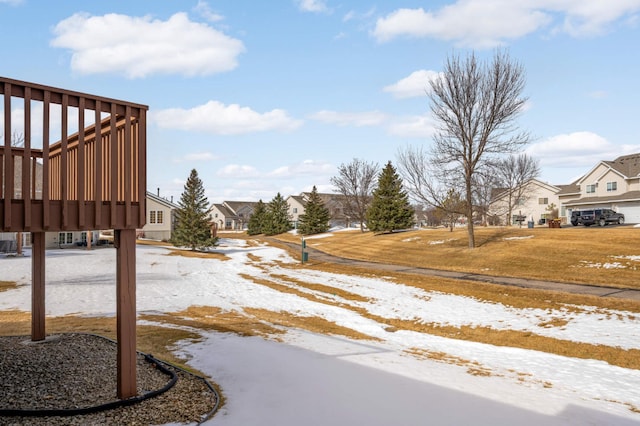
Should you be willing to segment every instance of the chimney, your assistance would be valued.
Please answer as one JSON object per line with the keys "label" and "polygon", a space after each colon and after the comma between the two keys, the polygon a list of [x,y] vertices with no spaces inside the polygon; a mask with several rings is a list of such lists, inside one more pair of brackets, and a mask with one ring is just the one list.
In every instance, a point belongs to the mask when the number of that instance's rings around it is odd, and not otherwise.
{"label": "chimney", "polygon": [[157,195],[159,198],[160,194],[160,189],[158,186],[157,191]]}

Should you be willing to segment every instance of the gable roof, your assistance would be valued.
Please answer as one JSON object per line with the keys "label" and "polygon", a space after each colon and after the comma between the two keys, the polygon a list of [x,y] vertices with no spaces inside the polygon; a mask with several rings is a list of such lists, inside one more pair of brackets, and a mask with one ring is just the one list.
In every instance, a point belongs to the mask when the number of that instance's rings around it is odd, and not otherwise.
{"label": "gable roof", "polygon": [[602,161],[610,167],[623,175],[627,178],[633,177],[637,177],[640,173],[640,153],[636,153],[619,157],[612,161]]}
{"label": "gable roof", "polygon": [[178,205],[166,199],[167,198],[160,197],[148,191],[147,190],[146,195],[147,199],[153,200],[155,202],[169,208],[174,209],[178,208]]}
{"label": "gable roof", "polygon": [[[527,186],[533,184],[539,187],[545,188],[556,195],[560,190],[560,186],[549,184],[538,179],[532,178],[525,182],[522,186]],[[508,195],[509,191],[508,188],[493,188],[491,192],[491,201],[492,203]]]}
{"label": "gable roof", "polygon": [[235,212],[234,212],[228,208],[223,204],[212,204],[212,209],[215,207],[223,216],[228,217],[234,217],[236,216]]}

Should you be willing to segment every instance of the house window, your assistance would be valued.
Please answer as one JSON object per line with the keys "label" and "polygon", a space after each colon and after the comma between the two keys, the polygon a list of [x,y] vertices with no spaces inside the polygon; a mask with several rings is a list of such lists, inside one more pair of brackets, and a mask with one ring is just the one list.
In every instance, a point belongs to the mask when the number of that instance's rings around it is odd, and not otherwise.
{"label": "house window", "polygon": [[150,211],[150,221],[148,221],[152,224],[156,223],[156,211]]}
{"label": "house window", "polygon": [[607,185],[607,191],[609,192],[618,190],[617,189],[617,182],[608,182]]}
{"label": "house window", "polygon": [[545,205],[549,204],[548,202],[548,198],[539,198],[539,204],[541,205]]}
{"label": "house window", "polygon": [[294,207],[293,209],[293,213],[296,214],[298,213],[298,209]]}
{"label": "house window", "polygon": [[163,211],[157,211],[157,222],[158,224],[162,224],[163,222]]}
{"label": "house window", "polygon": [[73,233],[69,232],[60,232],[59,234],[58,241],[59,245],[66,244],[73,244]]}
{"label": "house window", "polygon": [[595,193],[596,188],[596,184],[586,185],[586,193]]}

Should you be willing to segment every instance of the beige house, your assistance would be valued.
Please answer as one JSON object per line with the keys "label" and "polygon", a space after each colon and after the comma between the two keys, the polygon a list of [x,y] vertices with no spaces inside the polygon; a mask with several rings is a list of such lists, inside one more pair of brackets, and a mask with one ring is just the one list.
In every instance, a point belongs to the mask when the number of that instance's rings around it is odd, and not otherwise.
{"label": "beige house", "polygon": [[[541,181],[537,179],[531,179],[525,185],[524,191],[520,192],[524,195],[516,200],[512,198],[517,196],[512,193],[511,197],[513,206],[511,210],[511,216],[507,217],[509,214],[509,191],[499,190],[489,206],[489,216],[497,217],[499,224],[520,224],[526,225],[530,220],[537,224],[541,224],[550,218],[554,209],[561,210],[560,200],[557,194],[561,188]],[[522,218],[522,222],[517,220]]]}
{"label": "beige house", "polygon": [[617,157],[614,161],[601,161],[583,176],[571,184],[562,187],[558,194],[559,199],[563,208],[561,213],[566,217],[570,217],[572,211],[596,208],[607,208],[624,214],[626,223],[640,223],[640,153]]}
{"label": "beige house", "polygon": [[248,222],[258,202],[236,201],[225,201],[221,204],[212,204],[209,213],[211,223],[219,230],[247,230]]}
{"label": "beige house", "polygon": [[[348,227],[355,218],[350,218],[345,212],[346,199],[342,194],[321,193],[317,193],[324,205],[329,211],[331,217],[330,222],[330,227],[340,226],[344,226]],[[305,207],[311,193],[309,192],[304,192],[296,196],[289,196],[286,200],[288,207],[289,216],[295,229],[297,229],[300,216],[305,213]]]}
{"label": "beige house", "polygon": [[175,212],[178,206],[171,201],[147,191],[146,196],[146,203],[147,207],[146,218],[146,222],[138,236],[148,239],[162,241],[166,241],[170,240],[175,223]]}

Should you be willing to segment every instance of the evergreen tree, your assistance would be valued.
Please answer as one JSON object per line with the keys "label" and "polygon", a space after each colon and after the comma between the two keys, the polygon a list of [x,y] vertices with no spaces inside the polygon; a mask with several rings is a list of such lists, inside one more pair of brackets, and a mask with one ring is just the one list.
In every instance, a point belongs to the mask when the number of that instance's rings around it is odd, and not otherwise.
{"label": "evergreen tree", "polygon": [[401,180],[395,169],[389,161],[379,176],[377,188],[374,190],[372,202],[367,212],[367,225],[369,229],[375,232],[392,232],[393,230],[404,229],[412,226],[414,213],[409,202],[408,194],[403,189]]}
{"label": "evergreen tree", "polygon": [[204,186],[198,175],[197,171],[193,169],[185,185],[176,210],[176,221],[175,228],[172,234],[171,243],[176,246],[190,247],[192,250],[201,249],[213,246],[217,244],[217,237],[212,237],[210,225],[208,216],[209,204],[204,192]]}
{"label": "evergreen tree", "polygon": [[247,235],[254,235],[263,234],[263,229],[264,224],[267,214],[267,207],[262,200],[259,200],[249,220],[248,224]]}
{"label": "evergreen tree", "polygon": [[314,186],[305,207],[305,213],[299,216],[299,221],[298,232],[303,235],[308,235],[322,233],[328,231],[329,227],[330,214],[329,210],[325,207],[317,191],[316,186]]}
{"label": "evergreen tree", "polygon": [[290,219],[289,221],[288,205],[285,199],[284,199],[279,192],[267,205],[267,213],[265,216],[265,220],[263,223],[262,231],[267,236],[279,234],[286,232],[292,229]]}

